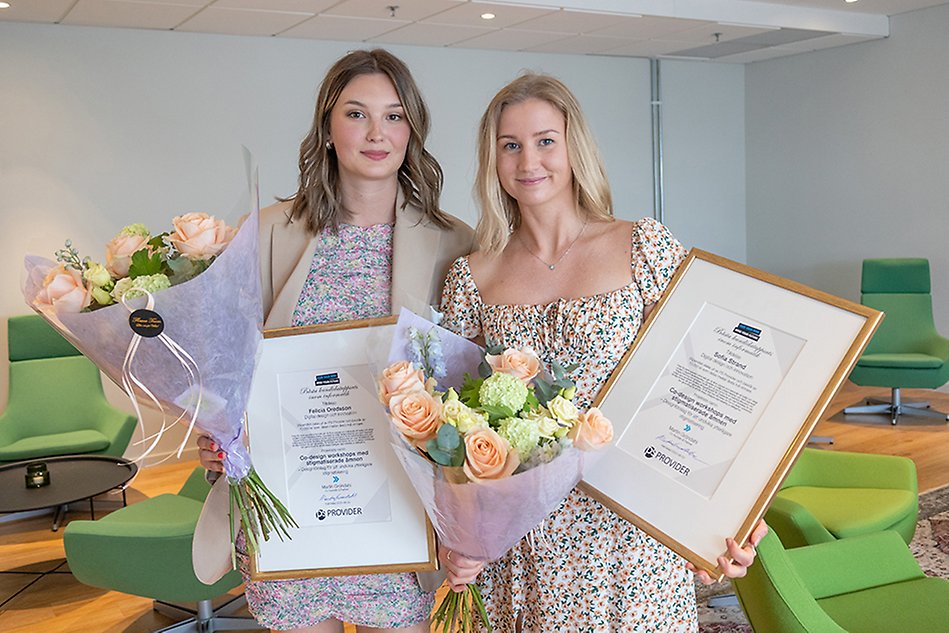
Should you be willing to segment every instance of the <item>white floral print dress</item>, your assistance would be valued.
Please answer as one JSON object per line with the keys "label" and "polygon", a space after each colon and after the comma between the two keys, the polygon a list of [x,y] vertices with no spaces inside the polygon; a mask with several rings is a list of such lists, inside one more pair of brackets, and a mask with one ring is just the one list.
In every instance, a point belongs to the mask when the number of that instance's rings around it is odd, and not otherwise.
{"label": "white floral print dress", "polygon": [[[487,564],[478,580],[492,626],[500,633],[513,632],[518,616],[524,632],[577,631],[617,631],[647,633],[694,633],[697,629],[694,580],[683,559],[598,502],[575,489],[543,523],[541,538],[523,539],[499,560]],[[588,407],[642,326],[643,306],[657,302],[687,252],[662,224],[647,217],[633,225],[631,253],[632,283],[611,292],[574,299],[562,299],[546,305],[484,305],[465,257],[457,259],[446,279],[442,304],[444,326],[470,339],[482,334],[487,341],[508,346],[531,346],[548,368],[551,361],[580,365],[573,374],[579,388],[575,402],[580,409]]]}

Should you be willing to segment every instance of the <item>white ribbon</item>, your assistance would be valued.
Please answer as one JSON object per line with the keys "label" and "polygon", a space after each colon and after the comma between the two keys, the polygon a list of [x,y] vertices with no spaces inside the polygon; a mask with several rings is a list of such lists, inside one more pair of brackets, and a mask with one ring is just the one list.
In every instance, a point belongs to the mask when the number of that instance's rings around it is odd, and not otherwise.
{"label": "white ribbon", "polygon": [[[122,388],[131,401],[138,418],[143,437],[136,445],[151,441],[147,449],[138,457],[137,461],[145,459],[156,447],[165,431],[182,421],[189,413],[185,408],[170,425],[163,406],[151,391],[130,369],[143,337],[133,330],[132,338],[127,349],[122,368]],[[196,386],[198,396],[193,408],[190,408],[191,414],[186,435],[177,449],[176,457],[179,459],[196,422],[203,398],[203,386],[199,367],[190,354],[179,345],[170,337],[162,332],[156,337],[175,357],[188,375],[188,391],[193,394]],[[156,407],[162,415],[162,421],[160,429],[150,436],[146,437],[140,409],[133,385],[138,387]],[[152,310],[155,303],[153,295],[145,289],[136,289],[145,294],[147,298],[145,309]],[[121,301],[130,314],[139,309],[131,307],[126,299],[128,292],[122,295]]]}

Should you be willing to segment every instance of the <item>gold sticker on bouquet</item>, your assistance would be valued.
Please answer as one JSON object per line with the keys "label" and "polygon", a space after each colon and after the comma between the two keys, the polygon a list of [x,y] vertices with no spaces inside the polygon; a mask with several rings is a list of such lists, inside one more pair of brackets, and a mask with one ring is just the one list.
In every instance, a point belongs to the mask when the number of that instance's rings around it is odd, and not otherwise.
{"label": "gold sticker on bouquet", "polygon": [[164,328],[164,323],[162,317],[156,312],[146,309],[139,309],[132,312],[129,317],[129,325],[133,332],[143,337],[151,338],[159,336],[162,332]]}

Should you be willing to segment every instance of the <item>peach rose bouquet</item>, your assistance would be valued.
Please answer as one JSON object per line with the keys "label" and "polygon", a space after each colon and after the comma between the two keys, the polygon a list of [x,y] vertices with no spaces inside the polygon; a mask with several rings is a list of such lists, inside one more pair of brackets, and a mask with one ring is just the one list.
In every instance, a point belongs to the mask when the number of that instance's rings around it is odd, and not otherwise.
{"label": "peach rose bouquet", "polygon": [[102,263],[81,257],[69,241],[56,255],[57,261],[27,255],[23,291],[26,302],[127,393],[141,423],[140,399],[161,413],[160,428],[142,432],[140,462],[154,450],[161,436],[180,422],[188,426],[177,452],[179,457],[194,426],[209,434],[222,447],[234,511],[239,513],[249,542],[253,547],[259,535],[266,539],[274,531],[283,536],[293,519],[255,474],[244,441],[243,420],[255,364],[262,317],[258,254],[258,211],[255,186],[249,186],[241,209],[250,211],[239,231],[205,213],[189,213],[173,218],[171,231],[153,234],[142,224],[129,224],[107,243]]}
{"label": "peach rose bouquet", "polygon": [[[379,379],[379,397],[388,412],[395,437],[393,445],[436,530],[441,544],[472,559],[495,560],[541,523],[557,507],[582,477],[582,452],[596,450],[613,442],[612,425],[596,407],[582,412],[572,402],[577,389],[569,374],[577,369],[555,364],[545,369],[534,351],[489,345],[486,350],[408,312],[403,312],[396,328],[389,360]],[[477,585],[470,585],[463,593],[450,592],[435,611],[434,620],[445,631],[468,630],[476,613],[490,630]]]}
{"label": "peach rose bouquet", "polygon": [[125,226],[105,245],[104,264],[87,257],[81,258],[69,239],[55,254],[58,265],[50,269],[43,279],[31,305],[37,308],[51,308],[57,312],[73,313],[96,310],[127,299],[143,296],[188,281],[207,269],[236,235],[236,230],[223,221],[205,213],[188,213],[172,219],[173,231],[152,235],[145,225],[136,223]]}

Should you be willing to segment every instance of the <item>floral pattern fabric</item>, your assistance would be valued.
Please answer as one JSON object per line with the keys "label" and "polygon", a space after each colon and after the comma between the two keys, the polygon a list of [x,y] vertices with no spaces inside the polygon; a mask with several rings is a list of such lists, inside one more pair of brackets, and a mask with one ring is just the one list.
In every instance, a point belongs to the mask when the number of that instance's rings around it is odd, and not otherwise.
{"label": "floral pattern fabric", "polygon": [[[543,523],[498,560],[487,564],[478,580],[494,630],[512,633],[519,618],[522,632],[615,631],[646,633],[695,633],[697,626],[693,578],[683,559],[598,502],[575,489]],[[640,330],[644,306],[657,302],[687,252],[658,221],[647,218],[633,225],[631,255],[632,283],[611,292],[574,299],[561,299],[546,305],[487,305],[482,300],[465,256],[456,260],[446,280],[443,298],[444,326],[470,339],[482,334],[487,341],[510,347],[530,346],[548,367],[553,360],[565,366],[575,363],[578,390],[575,402],[580,409],[588,407]]]}
{"label": "floral pattern fabric", "polygon": [[392,249],[393,224],[380,224],[364,227],[340,223],[337,233],[327,227],[320,235],[292,322],[296,326],[378,317],[391,314]]}
{"label": "floral pattern fabric", "polygon": [[[320,578],[250,581],[243,534],[239,534],[237,546],[249,609],[260,624],[274,630],[283,630],[313,626],[329,618],[358,625],[380,628],[399,628],[414,625],[428,618],[433,608],[434,593],[421,591],[414,573],[386,574]],[[294,326],[384,316],[391,313],[392,247],[393,225],[383,224],[364,227],[341,224],[337,234],[328,229],[322,233],[314,253],[310,270],[293,317]]]}

